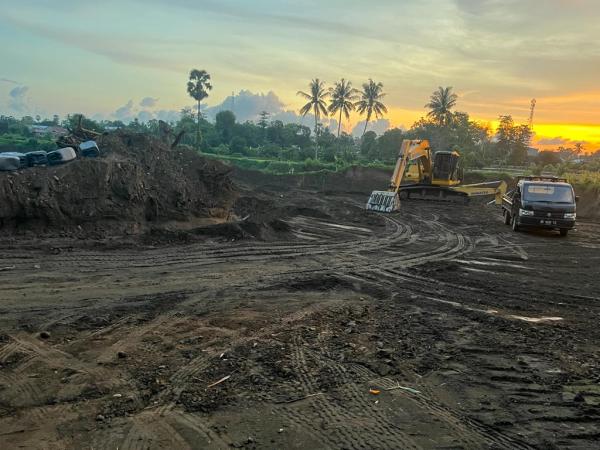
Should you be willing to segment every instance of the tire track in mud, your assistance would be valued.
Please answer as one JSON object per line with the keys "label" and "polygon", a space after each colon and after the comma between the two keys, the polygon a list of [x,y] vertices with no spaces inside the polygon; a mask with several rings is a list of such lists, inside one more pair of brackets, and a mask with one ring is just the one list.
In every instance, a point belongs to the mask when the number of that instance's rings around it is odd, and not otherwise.
{"label": "tire track in mud", "polygon": [[31,377],[39,370],[51,369],[55,371],[64,369],[71,372],[70,381],[77,379],[84,381],[86,386],[100,381],[107,389],[121,388],[128,383],[120,378],[115,378],[115,374],[108,369],[99,365],[95,362],[86,362],[68,353],[41,342],[37,342],[29,336],[10,336],[12,342],[3,349],[3,362],[15,352],[23,353],[27,356],[20,360],[11,370],[12,374],[0,374],[0,380],[4,379],[7,384],[11,386],[10,397],[20,404],[31,407],[40,406],[50,399],[51,393],[45,392],[37,377]]}
{"label": "tire track in mud", "polygon": [[[288,419],[308,432],[316,434],[319,439],[333,448],[367,449],[374,448],[384,449],[389,448],[419,449],[411,439],[389,420],[387,416],[365,399],[365,393],[357,388],[354,382],[349,382],[345,368],[340,369],[337,365],[329,363],[321,357],[307,350],[305,345],[297,335],[293,340],[291,359],[299,377],[304,395],[318,394],[318,385],[308,364],[308,356],[320,367],[327,367],[332,369],[346,381],[343,386],[345,395],[343,404],[329,400],[327,394],[315,395],[305,400],[311,407],[292,405],[281,407],[281,411]],[[321,421],[322,428],[315,427],[315,420]]]}
{"label": "tire track in mud", "polygon": [[[436,235],[443,239],[440,244],[417,253],[396,254],[376,261],[363,261],[359,264],[354,262],[350,263],[333,264],[326,268],[286,271],[263,276],[262,279],[279,278],[291,276],[300,281],[302,276],[308,277],[316,273],[322,274],[359,276],[359,278],[372,272],[377,272],[383,268],[392,269],[401,269],[421,265],[431,261],[451,260],[473,250],[474,246],[469,237],[449,229],[437,221],[426,221],[419,219],[431,226],[437,231]],[[355,261],[363,255],[364,250],[359,247],[345,255]],[[388,247],[380,242],[369,250],[373,251]],[[402,226],[394,219],[390,219],[395,225]],[[410,237],[414,236],[411,229]],[[390,244],[389,240],[385,241]]]}
{"label": "tire track in mud", "polygon": [[[483,443],[509,450],[530,450],[534,448],[516,438],[509,436],[457,412],[439,402],[429,387],[423,383],[419,383],[415,373],[410,378],[416,379],[415,389],[419,390],[419,394],[410,394],[403,390],[394,391],[393,395],[402,395],[412,401],[420,409],[432,417],[432,422],[436,423],[439,421],[447,426],[452,433],[451,436],[458,441],[458,445],[467,448],[481,448]],[[386,389],[395,387],[404,380],[398,379],[382,378],[363,366],[357,372],[360,377],[350,381],[350,375],[346,366],[323,357],[315,351],[307,350],[316,359],[335,373],[336,378],[344,381],[345,392],[345,399],[350,398],[350,401],[356,401],[358,407],[364,411],[369,411],[370,417],[374,417],[379,425],[385,429],[375,431],[385,436],[393,435],[395,427],[381,409],[373,407],[372,403],[365,400],[364,391],[359,389],[356,380]],[[401,448],[419,448],[417,445],[410,447],[405,444]]]}
{"label": "tire track in mud", "polygon": [[[518,438],[495,429],[450,408],[438,400],[432,390],[425,384],[420,381],[414,372],[408,372],[405,377],[412,379],[412,383],[419,393],[415,394],[400,390],[395,391],[390,395],[401,395],[411,401],[417,407],[431,417],[434,424],[440,422],[446,425],[459,448],[481,448],[484,443],[494,448],[526,450],[531,450],[535,448]],[[393,379],[388,377],[381,378],[369,369],[361,365],[338,363],[328,358],[323,354],[304,347],[300,340],[296,339],[295,344],[295,350],[308,354],[320,366],[329,368],[336,379],[342,382],[345,403],[344,407],[353,410],[368,411],[369,417],[376,421],[375,428],[368,428],[377,434],[388,437],[398,432],[397,428],[384,412],[365,399],[365,388],[360,389],[357,382],[366,383],[386,389],[395,387],[401,383],[406,384],[401,375],[396,375]],[[379,448],[419,448],[417,444],[410,445],[410,441],[390,447],[383,446]],[[309,373],[307,363],[296,366],[299,372]],[[313,421],[298,417],[299,412],[296,410],[295,419],[311,424]],[[305,396],[316,388],[305,381],[304,386],[309,386],[310,390],[305,390]],[[323,396],[317,400],[313,400],[313,404],[320,401],[320,407],[325,400]],[[409,439],[404,434],[403,439]]]}
{"label": "tire track in mud", "polygon": [[[308,256],[324,255],[349,251],[353,253],[359,250],[366,252],[385,247],[387,243],[411,239],[412,227],[387,216],[383,216],[386,224],[390,231],[378,236],[366,239],[362,235],[359,240],[349,239],[338,242],[322,241],[314,243],[280,243],[243,246],[235,246],[228,248],[216,248],[207,250],[205,246],[195,245],[182,251],[162,250],[151,250],[125,254],[114,253],[109,255],[103,254],[95,254],[89,255],[85,252],[70,254],[66,257],[56,257],[45,255],[48,265],[61,267],[62,271],[74,266],[76,273],[98,272],[102,270],[102,266],[113,271],[121,269],[137,269],[174,267],[180,269],[187,267],[197,268],[203,266],[242,261],[253,261],[266,259],[293,258]],[[28,258],[26,262],[21,263],[11,260],[15,268],[9,272],[31,271],[31,262]]]}
{"label": "tire track in mud", "polygon": [[[426,385],[417,381],[414,387],[421,392],[416,395],[399,390],[394,392],[410,399],[416,406],[455,430],[454,436],[469,448],[479,448],[483,442],[496,448],[525,450],[537,448],[512,434],[506,433],[493,426],[489,425],[456,411],[437,400],[430,388]],[[530,378],[523,378],[518,374],[514,376],[498,375],[498,372],[514,371],[513,365],[508,364],[507,368],[497,365],[499,360],[506,360],[506,354],[502,352],[483,347],[477,347],[472,349],[478,357],[482,354],[490,358],[490,365],[486,365],[482,362],[476,366],[480,369],[476,374],[476,379],[468,382],[475,385],[480,384],[496,390],[499,382],[503,382],[503,390],[514,403],[523,403],[523,389],[530,393],[529,389],[522,387]],[[410,279],[410,277],[387,270],[379,270],[372,274],[364,273],[353,273],[354,278],[369,284],[387,285],[392,292],[398,284],[398,280]],[[543,415],[534,419],[524,419],[525,430],[529,421],[553,421],[552,416]],[[435,280],[425,279],[424,290],[428,287],[433,290],[439,288]],[[548,404],[548,399],[540,395],[539,399],[531,404],[540,405]],[[394,388],[394,382],[380,384],[384,388]],[[520,355],[542,356],[543,354],[520,352]],[[369,369],[364,367],[362,377],[369,377]],[[582,418],[582,423],[593,422],[592,418]],[[470,347],[461,346],[463,352],[470,351]],[[554,391],[544,391],[540,394],[554,393]],[[572,408],[578,405],[568,404]],[[557,421],[565,419],[561,417]],[[375,378],[375,374],[370,375]]]}

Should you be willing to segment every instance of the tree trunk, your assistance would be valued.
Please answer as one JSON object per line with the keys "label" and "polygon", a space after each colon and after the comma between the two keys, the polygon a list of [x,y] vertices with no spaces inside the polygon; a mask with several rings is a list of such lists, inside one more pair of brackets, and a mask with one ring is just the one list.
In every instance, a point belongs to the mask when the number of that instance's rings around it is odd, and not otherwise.
{"label": "tree trunk", "polygon": [[201,137],[200,124],[201,112],[201,108],[200,101],[198,101],[197,110],[197,127],[196,146],[197,150],[200,150]]}
{"label": "tree trunk", "polygon": [[338,127],[338,131],[337,136],[339,140],[341,127],[342,119],[342,111],[340,108],[340,113]]}
{"label": "tree trunk", "polygon": [[318,116],[315,111],[315,160],[318,160],[318,120]]}
{"label": "tree trunk", "polygon": [[370,120],[371,114],[370,110],[369,112],[366,119],[365,125],[362,136],[363,138],[365,134]]}

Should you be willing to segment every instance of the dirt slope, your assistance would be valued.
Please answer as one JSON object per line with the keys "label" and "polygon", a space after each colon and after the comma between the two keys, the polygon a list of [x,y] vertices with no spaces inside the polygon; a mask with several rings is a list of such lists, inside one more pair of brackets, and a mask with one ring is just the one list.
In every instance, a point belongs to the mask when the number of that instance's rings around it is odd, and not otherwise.
{"label": "dirt slope", "polygon": [[104,156],[97,159],[80,159],[62,166],[33,168],[14,173],[0,173],[0,230],[4,233],[40,232],[49,234],[76,233],[82,236],[111,234],[138,233],[152,226],[189,226],[221,222],[228,218],[237,195],[228,173],[230,169],[218,162],[204,159],[191,150],[183,149],[172,150],[160,142],[144,135],[112,134],[100,138],[98,142]]}

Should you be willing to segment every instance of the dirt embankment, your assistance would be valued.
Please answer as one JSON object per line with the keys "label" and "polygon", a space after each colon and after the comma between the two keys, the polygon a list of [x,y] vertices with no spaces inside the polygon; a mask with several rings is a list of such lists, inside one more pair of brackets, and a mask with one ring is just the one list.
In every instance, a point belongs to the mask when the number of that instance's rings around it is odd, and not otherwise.
{"label": "dirt embankment", "polygon": [[217,161],[205,159],[189,149],[171,149],[159,141],[143,135],[120,133],[104,136],[97,140],[103,157],[95,159],[79,159],[63,166],[33,168],[14,173],[0,173],[0,229],[4,233],[23,233],[66,234],[75,233],[107,235],[139,233],[153,227],[188,227],[224,222],[230,217],[237,193],[229,176],[229,168]]}
{"label": "dirt embankment", "polygon": [[235,168],[233,177],[241,182],[252,186],[272,188],[280,190],[287,190],[295,188],[328,192],[363,193],[378,189],[383,189],[387,187],[391,176],[391,172],[381,169],[367,168],[354,166],[347,170],[334,173],[330,172],[296,175],[272,175],[250,170]]}
{"label": "dirt embankment", "polygon": [[600,220],[600,189],[596,187],[576,185],[574,187],[576,193],[579,197],[577,208],[578,217],[584,218],[590,220]]}

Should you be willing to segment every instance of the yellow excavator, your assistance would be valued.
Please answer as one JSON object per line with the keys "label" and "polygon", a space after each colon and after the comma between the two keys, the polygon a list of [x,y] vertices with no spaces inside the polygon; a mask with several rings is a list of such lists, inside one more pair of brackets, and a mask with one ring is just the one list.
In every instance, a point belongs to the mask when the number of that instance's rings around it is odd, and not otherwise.
{"label": "yellow excavator", "polygon": [[460,154],[455,151],[441,151],[433,154],[428,141],[424,140],[404,140],[402,144],[388,191],[373,191],[366,205],[366,209],[381,212],[392,212],[400,210],[400,199],[417,198],[447,201],[458,201],[467,203],[471,197],[480,196],[494,196],[494,200],[497,204],[501,203],[502,195],[506,192],[507,184],[503,181],[498,181],[478,184],[462,185],[463,171],[460,165]]}

